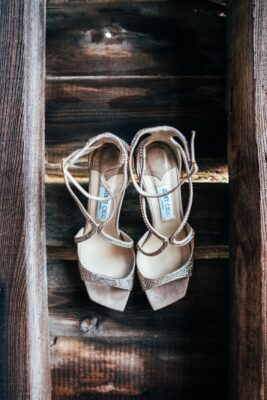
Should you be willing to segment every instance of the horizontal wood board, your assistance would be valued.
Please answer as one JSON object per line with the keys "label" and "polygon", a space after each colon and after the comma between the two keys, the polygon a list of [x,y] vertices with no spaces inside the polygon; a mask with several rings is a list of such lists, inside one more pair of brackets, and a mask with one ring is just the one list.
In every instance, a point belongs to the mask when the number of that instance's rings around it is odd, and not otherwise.
{"label": "horizontal wood board", "polygon": [[47,18],[47,75],[63,76],[136,75],[220,75],[225,73],[225,47],[224,43],[225,27],[225,6],[207,1],[120,1],[60,2],[48,3]]}
{"label": "horizontal wood board", "polygon": [[189,139],[191,130],[196,130],[196,157],[225,157],[226,150],[224,101],[224,80],[220,78],[191,77],[169,78],[150,78],[80,78],[76,80],[48,80],[46,87],[46,143],[50,146],[64,143],[69,144],[75,142],[85,143],[89,138],[101,132],[111,131],[130,143],[137,130],[146,127],[158,125],[170,125],[179,128]]}
{"label": "horizontal wood board", "polygon": [[58,338],[51,347],[51,368],[53,384],[53,399],[58,400],[80,399],[85,400],[91,399],[98,400],[129,400],[133,399],[144,400],[172,400],[176,398],[187,400],[199,399],[218,400],[223,400],[227,399],[226,350],[225,344],[216,339],[200,339],[195,342],[189,339],[180,340],[176,339],[164,340],[156,338],[137,339],[129,338],[123,339],[94,340],[90,339]]}
{"label": "horizontal wood board", "polygon": [[[228,225],[227,206],[228,186],[225,184],[196,184],[194,186],[195,200],[190,218],[191,223],[196,232],[196,246],[213,245],[227,245],[228,239]],[[46,204],[47,244],[50,246],[74,246],[73,237],[84,224],[84,219],[74,201],[69,194],[64,184],[51,183],[46,185]],[[131,185],[127,191],[125,200],[122,207],[121,218],[121,226],[135,241],[139,239],[146,230],[146,228],[142,220],[138,196],[133,187]],[[184,199],[186,204],[187,191],[185,187],[185,194]]]}
{"label": "horizontal wood board", "polygon": [[194,274],[191,279],[187,296],[175,304],[157,312],[153,311],[149,305],[145,295],[141,289],[138,279],[136,278],[135,285],[126,309],[123,313],[108,309],[96,304],[89,299],[83,282],[81,282],[76,261],[64,261],[50,260],[48,264],[49,290],[50,334],[54,336],[85,337],[146,337],[179,338],[196,340],[200,338],[218,338],[225,340],[227,325],[227,294],[228,260],[199,260],[195,261]]}

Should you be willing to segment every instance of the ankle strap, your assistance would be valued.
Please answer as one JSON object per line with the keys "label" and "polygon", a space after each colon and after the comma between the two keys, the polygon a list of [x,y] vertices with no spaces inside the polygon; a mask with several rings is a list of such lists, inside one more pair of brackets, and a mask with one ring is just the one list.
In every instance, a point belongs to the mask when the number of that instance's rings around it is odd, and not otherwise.
{"label": "ankle strap", "polygon": [[[181,186],[190,177],[194,175],[198,171],[198,167],[195,158],[195,149],[194,145],[195,135],[195,131],[192,131],[191,139],[190,144],[190,153],[189,151],[188,144],[183,134],[175,128],[167,126],[159,126],[161,127],[145,128],[138,131],[133,140],[130,147],[129,162],[129,167],[130,177],[133,184],[135,188],[140,195],[144,197],[153,198],[159,198],[167,195],[173,192]],[[148,134],[150,135],[160,132],[166,132],[172,143],[176,145],[180,153],[184,163],[186,169],[187,175],[178,185],[171,189],[167,192],[159,194],[152,194],[145,191],[142,188],[137,182],[135,177],[137,173],[134,163],[134,153],[137,145],[140,140],[143,136]],[[139,156],[142,162],[142,170],[145,171],[146,155],[144,150],[146,145],[149,141],[148,139],[143,141],[143,142],[139,149]],[[182,142],[182,146],[172,138],[177,137]]]}
{"label": "ankle strap", "polygon": [[[123,141],[111,133],[102,133],[90,139],[89,140],[82,149],[79,149],[70,154],[67,158],[62,158],[62,167],[64,178],[71,181],[82,194],[89,199],[100,201],[110,200],[114,197],[121,193],[126,188],[127,184],[127,165],[128,159],[127,144]],[[111,168],[106,169],[103,173],[111,171],[110,170],[118,168],[124,165],[125,167],[126,174],[124,174],[124,180],[122,186],[120,190],[114,194],[108,193],[111,195],[108,198],[95,196],[87,192],[83,188],[71,174],[70,175],[69,168],[71,167],[75,167],[75,163],[83,156],[92,152],[102,146],[102,143],[96,144],[94,147],[93,145],[103,139],[105,140],[109,139],[113,142],[120,148],[121,152],[121,157],[119,163],[115,166]],[[101,180],[104,185],[106,185],[106,180],[102,174]]]}

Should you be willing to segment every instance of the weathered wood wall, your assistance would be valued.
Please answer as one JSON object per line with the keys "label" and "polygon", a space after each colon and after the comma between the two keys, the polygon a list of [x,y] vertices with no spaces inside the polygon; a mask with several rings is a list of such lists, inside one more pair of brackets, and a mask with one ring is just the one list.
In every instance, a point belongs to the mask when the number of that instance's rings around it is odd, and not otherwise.
{"label": "weathered wood wall", "polygon": [[[224,106],[225,74],[225,5],[223,1],[185,0],[178,1],[164,0],[105,0],[85,1],[49,0],[47,10],[46,158],[47,164],[47,227],[49,295],[53,398],[57,400],[74,399],[171,399],[179,395],[182,400],[188,399],[225,400],[227,395],[228,238],[226,143]],[[191,220],[197,232],[196,251],[196,265],[187,296],[175,305],[156,313],[151,310],[137,282],[125,312],[121,313],[105,309],[89,301],[78,274],[73,237],[83,220],[64,187],[59,167],[60,158],[92,136],[107,129],[130,141],[138,128],[162,123],[173,124],[188,135],[191,129],[197,129],[197,154],[201,170],[195,186],[195,200]],[[130,187],[123,209],[121,225],[137,240],[145,229],[139,212],[137,196]],[[83,183],[84,177],[82,169],[78,175]],[[105,36],[108,31],[112,38]]]}
{"label": "weathered wood wall", "polygon": [[267,289],[266,285],[267,249],[267,105],[266,99],[267,87],[267,4],[265,0],[253,1],[234,0],[229,2],[229,12],[230,18],[228,26],[229,59],[228,94],[229,158],[231,213],[231,269],[230,281],[231,305],[230,312],[231,342],[229,379],[232,399],[252,400],[251,399],[263,400],[267,398],[266,330],[267,324]]}
{"label": "weathered wood wall", "polygon": [[0,173],[0,324],[0,400],[47,400],[51,399],[49,365],[47,288],[44,213],[44,85],[45,72],[44,68],[45,40],[45,2],[41,0],[30,1],[2,0],[0,4]]}

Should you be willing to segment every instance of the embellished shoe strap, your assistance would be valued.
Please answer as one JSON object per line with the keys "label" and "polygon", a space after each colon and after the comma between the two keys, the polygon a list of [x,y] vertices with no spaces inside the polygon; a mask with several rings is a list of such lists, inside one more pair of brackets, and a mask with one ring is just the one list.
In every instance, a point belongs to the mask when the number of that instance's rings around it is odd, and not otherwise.
{"label": "embellished shoe strap", "polygon": [[149,234],[157,237],[162,241],[162,245],[159,248],[152,252],[146,252],[143,247],[142,245],[137,244],[137,250],[141,252],[143,254],[147,256],[155,256],[161,254],[163,251],[168,245],[168,244],[172,245],[176,247],[181,247],[187,244],[188,244],[194,239],[195,233],[193,229],[190,225],[189,223],[186,223],[185,227],[187,231],[187,236],[181,240],[173,242],[172,240],[172,236],[169,238],[165,238],[161,239],[158,234],[155,235],[154,233],[149,230]]}
{"label": "embellished shoe strap", "polygon": [[134,267],[132,270],[129,275],[123,278],[115,278],[108,276],[94,273],[88,270],[83,267],[79,260],[78,259],[78,263],[81,279],[84,281],[94,282],[97,283],[122,289],[127,290],[132,290],[133,286],[134,278]]}
{"label": "embellished shoe strap", "polygon": [[190,277],[192,275],[193,269],[193,254],[194,246],[192,241],[191,252],[190,256],[187,262],[183,265],[175,270],[161,277],[157,278],[148,278],[143,275],[140,271],[140,270],[137,271],[140,282],[143,290],[145,291],[150,289],[153,288],[161,286],[170,282],[184,278]]}
{"label": "embellished shoe strap", "polygon": [[[140,205],[144,221],[150,233],[155,235],[162,243],[159,249],[153,252],[147,253],[138,244],[138,249],[144,254],[148,256],[154,256],[160,254],[167,246],[169,244],[176,246],[182,246],[190,242],[194,236],[194,231],[187,222],[191,210],[193,198],[193,192],[192,175],[196,173],[198,169],[195,159],[194,141],[195,137],[195,132],[192,132],[190,152],[185,137],[177,129],[166,126],[160,127],[143,129],[137,133],[133,141],[130,149],[129,166],[130,175],[133,183],[140,196]],[[134,164],[134,155],[135,149],[141,137],[148,134],[150,135],[159,133],[159,142],[161,133],[164,132],[164,137],[171,141],[172,146],[176,148],[179,157],[184,164],[186,176],[174,187],[167,192],[156,194],[151,194],[143,189],[146,164],[146,147],[151,141],[149,137],[142,142],[138,149],[138,153],[136,159],[140,160],[140,164],[138,164],[138,170]],[[189,196],[187,208],[183,218],[181,222],[174,233],[169,237],[164,236],[157,231],[150,222],[146,210],[146,198],[159,198],[167,195],[173,192],[183,185],[188,180],[189,188]],[[187,225],[188,234],[187,237],[181,240],[177,240],[177,238],[184,228]],[[139,186],[136,180],[135,175],[139,176],[140,185]],[[174,136],[180,140],[181,144],[174,140]]]}

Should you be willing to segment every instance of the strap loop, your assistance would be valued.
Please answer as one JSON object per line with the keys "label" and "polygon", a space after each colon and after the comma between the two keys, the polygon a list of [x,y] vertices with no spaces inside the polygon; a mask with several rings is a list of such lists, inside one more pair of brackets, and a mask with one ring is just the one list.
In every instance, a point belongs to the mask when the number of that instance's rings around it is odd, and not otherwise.
{"label": "strap loop", "polygon": [[[146,128],[139,131],[135,136],[133,140],[130,148],[129,161],[129,169],[131,180],[135,188],[140,195],[144,197],[153,198],[159,198],[170,194],[180,187],[187,179],[192,177],[198,170],[195,158],[195,149],[194,145],[195,137],[195,131],[192,131],[191,140],[190,142],[191,156],[190,156],[187,142],[183,134],[175,128],[167,126],[161,126],[163,127]],[[149,134],[158,133],[159,131],[163,131],[169,133],[170,140],[178,147],[182,155],[187,172],[187,176],[177,185],[168,191],[164,193],[154,194],[149,193],[142,189],[138,184],[135,178],[137,174],[133,159],[134,159],[134,152],[139,141],[144,135]],[[145,140],[141,148],[140,157],[145,162],[145,158],[144,147],[146,143]],[[182,142],[184,149],[182,147],[179,143],[172,138],[177,137]]]}
{"label": "strap loop", "polygon": [[[110,133],[104,133],[90,139],[82,149],[79,149],[70,154],[67,158],[62,159],[62,168],[65,178],[69,179],[82,194],[89,199],[99,201],[107,201],[120,194],[125,189],[127,185],[127,167],[128,155],[124,145],[116,136]],[[110,193],[110,197],[103,197],[95,196],[85,191],[81,185],[77,181],[69,172],[69,168],[75,166],[75,162],[81,157],[93,151],[98,149],[102,144],[97,145],[99,146],[91,146],[96,142],[102,139],[107,139],[105,138],[110,138],[114,140],[119,145],[121,152],[121,158],[119,164],[104,172],[107,172],[115,167],[119,167],[123,165],[126,167],[125,169],[124,180],[122,186],[119,191],[114,194]],[[105,182],[105,177],[101,176],[102,182]]]}
{"label": "strap loop", "polygon": [[147,256],[155,256],[163,252],[167,246],[168,244],[168,240],[162,239],[162,245],[156,250],[152,252],[147,252],[143,250],[142,245],[141,247],[138,243],[137,246],[137,250],[138,250],[143,254]]}

